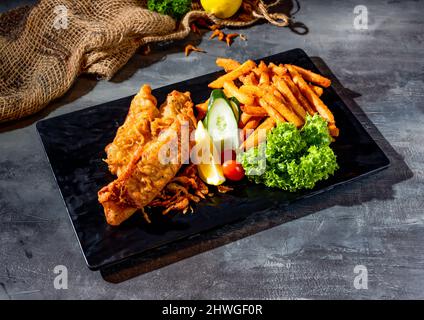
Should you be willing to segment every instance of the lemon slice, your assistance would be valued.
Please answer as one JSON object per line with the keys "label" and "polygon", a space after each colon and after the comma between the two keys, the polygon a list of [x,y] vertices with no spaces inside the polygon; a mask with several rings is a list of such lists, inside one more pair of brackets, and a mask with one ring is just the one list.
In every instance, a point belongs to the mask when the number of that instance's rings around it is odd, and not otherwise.
{"label": "lemon slice", "polygon": [[214,15],[218,18],[222,19],[226,19],[232,16],[237,12],[240,7],[242,3],[242,0],[201,0],[201,4],[205,11]]}
{"label": "lemon slice", "polygon": [[225,180],[222,167],[220,163],[220,156],[208,132],[203,125],[203,123],[199,120],[195,133],[195,140],[196,144],[194,148],[197,150],[201,150],[202,154],[201,158],[197,155],[197,166],[200,178],[207,184],[216,186],[222,184]]}

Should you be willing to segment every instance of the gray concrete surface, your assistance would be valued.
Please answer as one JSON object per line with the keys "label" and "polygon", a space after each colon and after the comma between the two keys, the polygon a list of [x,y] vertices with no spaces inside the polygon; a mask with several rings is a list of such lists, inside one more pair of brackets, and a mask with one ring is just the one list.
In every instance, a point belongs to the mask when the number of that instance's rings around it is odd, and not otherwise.
{"label": "gray concrete surface", "polygon": [[[187,58],[182,53],[185,41],[161,50],[156,48],[149,58],[138,54],[109,82],[82,77],[65,96],[51,104],[45,112],[25,120],[0,126],[0,299],[124,299],[217,298],[242,299],[246,298],[281,299],[377,298],[381,299],[424,298],[424,164],[424,147],[422,140],[424,133],[424,60],[422,54],[424,38],[423,1],[299,1],[301,6],[294,19],[308,28],[308,34],[300,35],[289,29],[260,24],[241,31],[248,38],[247,42],[237,40],[232,47],[202,38],[199,44],[208,54],[193,54]],[[340,90],[356,100],[348,103],[390,157],[393,167],[381,173],[292,206],[289,210],[315,213],[289,223],[283,224],[188,258],[118,284],[107,283],[98,272],[92,272],[86,267],[58,190],[45,157],[34,126],[36,120],[66,113],[135,93],[144,81],[157,87],[217,70],[214,61],[217,56],[228,56],[238,59],[257,58],[297,47],[324,60],[345,88]],[[356,30],[353,26],[354,6],[365,3],[369,12],[369,30]],[[55,291],[53,267],[64,264],[69,269],[69,289]],[[354,288],[355,265],[365,265],[368,271],[368,290],[358,290]],[[0,3],[0,11],[31,1]],[[286,6],[293,12],[297,11],[295,4]]]}

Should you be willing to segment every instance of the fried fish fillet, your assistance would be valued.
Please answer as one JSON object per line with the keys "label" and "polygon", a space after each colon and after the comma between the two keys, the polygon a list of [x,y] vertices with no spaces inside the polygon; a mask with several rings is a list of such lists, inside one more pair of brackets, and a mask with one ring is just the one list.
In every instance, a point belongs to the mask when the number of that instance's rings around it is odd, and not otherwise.
{"label": "fried fish fillet", "polygon": [[103,205],[107,222],[112,225],[118,225],[127,219],[138,209],[142,209],[151,202],[177,173],[189,154],[189,150],[191,146],[189,137],[196,124],[193,112],[193,105],[189,93],[182,93],[174,91],[168,95],[166,102],[161,107],[159,116],[149,121],[150,133],[150,140],[133,149],[129,148],[119,152],[128,152],[129,160],[125,167],[118,159],[112,164],[118,164],[116,172],[120,171],[117,179],[101,189],[98,193],[99,202]]}
{"label": "fried fish fillet", "polygon": [[130,161],[133,153],[140,147],[144,145],[152,139],[152,137],[150,125],[152,121],[160,115],[159,109],[157,107],[157,100],[151,93],[151,88],[147,85],[143,85],[138,93],[133,99],[130,106],[128,114],[123,125],[119,128],[113,141],[113,142],[106,146],[105,150],[107,154],[107,158],[105,161],[108,165],[109,169],[112,174],[120,176]]}

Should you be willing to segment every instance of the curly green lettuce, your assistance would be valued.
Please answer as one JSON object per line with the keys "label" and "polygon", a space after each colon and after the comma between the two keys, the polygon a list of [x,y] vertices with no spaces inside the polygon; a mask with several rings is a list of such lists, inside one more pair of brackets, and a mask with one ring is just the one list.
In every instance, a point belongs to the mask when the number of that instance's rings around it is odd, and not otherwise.
{"label": "curly green lettuce", "polygon": [[306,122],[300,133],[301,133],[303,139],[308,146],[314,145],[319,147],[320,146],[330,145],[331,141],[331,136],[330,136],[326,120],[317,114],[316,113],[313,117],[307,116]]}
{"label": "curly green lettuce", "polygon": [[148,9],[162,14],[169,15],[174,18],[179,19],[183,17],[191,8],[191,0],[148,0]]}
{"label": "curly green lettuce", "polygon": [[299,131],[292,123],[281,123],[267,135],[267,142],[249,150],[239,156],[239,160],[245,170],[246,174],[251,181],[264,184],[269,187],[274,187],[292,192],[304,189],[312,189],[318,181],[328,179],[338,168],[336,156],[330,147],[331,137],[328,130],[327,123],[322,117],[317,114],[312,117],[308,115],[304,126]]}

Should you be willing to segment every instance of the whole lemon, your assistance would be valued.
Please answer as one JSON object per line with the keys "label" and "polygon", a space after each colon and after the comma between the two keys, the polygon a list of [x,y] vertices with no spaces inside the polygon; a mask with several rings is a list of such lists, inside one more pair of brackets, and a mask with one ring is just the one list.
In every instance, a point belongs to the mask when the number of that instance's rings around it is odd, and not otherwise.
{"label": "whole lemon", "polygon": [[218,18],[223,19],[224,19],[228,18],[232,16],[237,12],[240,7],[242,3],[242,0],[201,0],[201,4],[205,11],[214,15]]}

